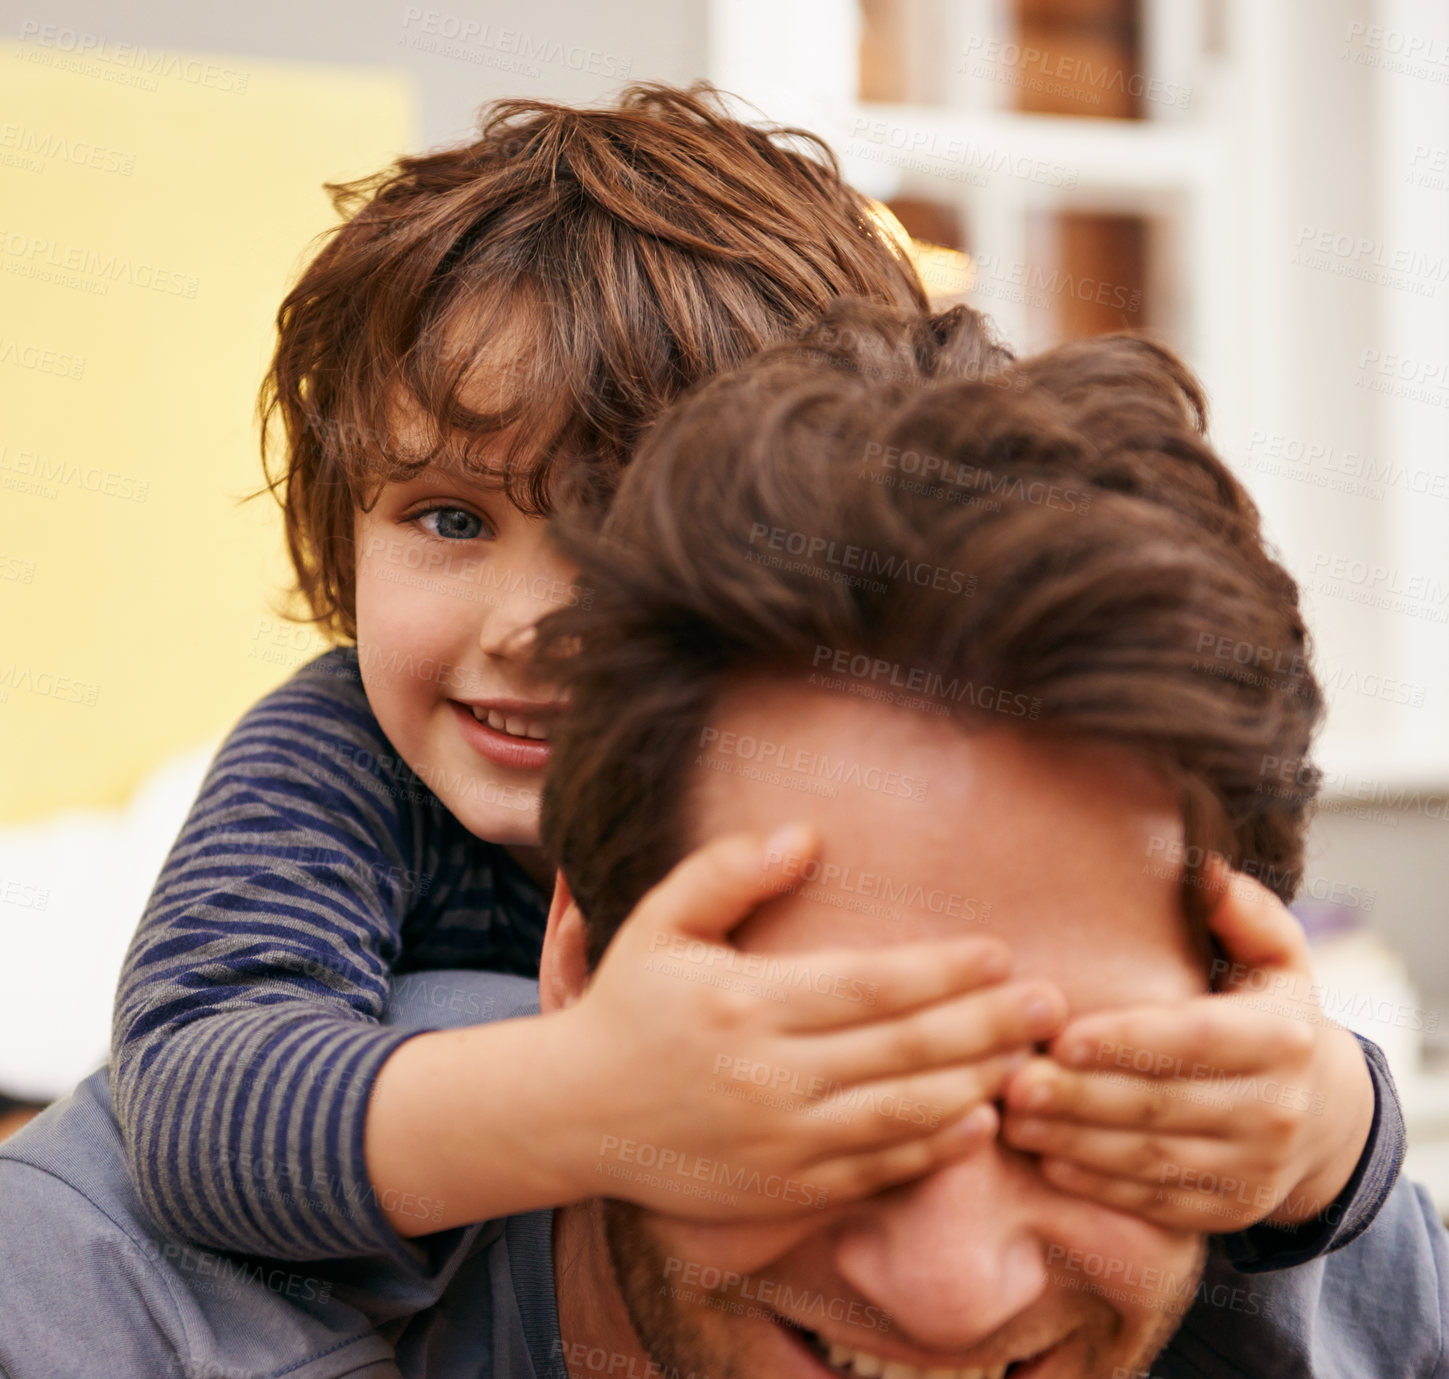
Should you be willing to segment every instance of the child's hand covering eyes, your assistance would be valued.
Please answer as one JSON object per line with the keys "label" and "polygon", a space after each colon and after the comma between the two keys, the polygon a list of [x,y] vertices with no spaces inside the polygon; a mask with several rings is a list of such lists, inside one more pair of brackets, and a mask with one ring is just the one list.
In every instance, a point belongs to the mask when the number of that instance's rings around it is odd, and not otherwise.
{"label": "child's hand covering eyes", "polygon": [[1007,1076],[1063,1019],[1066,1001],[1048,982],[1006,983],[1011,959],[1004,943],[987,937],[767,955],[740,951],[721,940],[756,907],[785,889],[791,878],[767,856],[813,857],[813,837],[797,830],[788,839],[730,835],[698,849],[643,899],[612,941],[584,994],[555,1018],[573,1046],[567,1083],[577,1101],[578,1133],[554,1146],[567,1197],[607,1194],[694,1219],[772,1219],[855,1198],[912,1178],[986,1143],[998,1128],[995,1101]]}
{"label": "child's hand covering eyes", "polygon": [[1248,876],[1218,866],[1204,880],[1220,896],[1208,922],[1226,953],[1228,978],[1219,992],[1173,1006],[1147,1006],[1093,1014],[1070,1021],[1052,1043],[1049,1058],[1034,1059],[1008,1079],[1002,1136],[1013,1147],[1041,1155],[1040,1170],[1055,1186],[1168,1226],[1225,1235],[1260,1221],[1287,1227],[1320,1217],[1348,1184],[1367,1139],[1374,1111],[1374,1090],[1363,1053],[1355,1038],[1320,1011],[1306,941],[1296,921],[1277,898]]}

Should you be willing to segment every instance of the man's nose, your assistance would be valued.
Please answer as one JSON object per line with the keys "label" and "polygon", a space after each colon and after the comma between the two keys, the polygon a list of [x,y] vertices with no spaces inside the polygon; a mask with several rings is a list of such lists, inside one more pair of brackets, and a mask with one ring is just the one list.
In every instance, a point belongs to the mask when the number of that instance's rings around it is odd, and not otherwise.
{"label": "man's nose", "polygon": [[966,1351],[994,1333],[1040,1297],[1049,1283],[1045,1244],[1030,1209],[1030,1168],[1016,1156],[993,1145],[901,1188],[874,1198],[836,1237],[835,1268],[842,1278],[893,1318],[893,1327],[915,1344],[944,1353]]}

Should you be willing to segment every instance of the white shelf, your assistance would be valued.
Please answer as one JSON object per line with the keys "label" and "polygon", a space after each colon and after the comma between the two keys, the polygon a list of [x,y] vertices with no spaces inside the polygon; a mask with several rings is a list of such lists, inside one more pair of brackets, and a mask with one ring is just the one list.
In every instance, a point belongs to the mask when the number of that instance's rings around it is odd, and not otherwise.
{"label": "white shelf", "polygon": [[1013,163],[1023,160],[1062,164],[1077,174],[1072,187],[1060,188],[1024,180],[1023,189],[1052,201],[1078,201],[1085,192],[1114,189],[1145,191],[1157,195],[1199,190],[1210,185],[1221,150],[1221,140],[1213,130],[1195,124],[1079,118],[1008,111],[959,111],[932,105],[863,102],[851,107],[838,151],[848,152],[854,142],[936,161],[944,172],[956,164],[973,167],[970,157],[952,156],[947,151],[964,143],[979,155],[990,152]]}
{"label": "white shelf", "polygon": [[[1449,797],[1449,767],[1432,753],[1425,753],[1423,742],[1370,741],[1329,739],[1315,757],[1325,776],[1320,800],[1326,807],[1395,807],[1393,800],[1418,795],[1421,806],[1430,797]],[[1449,818],[1448,806],[1440,813]]]}

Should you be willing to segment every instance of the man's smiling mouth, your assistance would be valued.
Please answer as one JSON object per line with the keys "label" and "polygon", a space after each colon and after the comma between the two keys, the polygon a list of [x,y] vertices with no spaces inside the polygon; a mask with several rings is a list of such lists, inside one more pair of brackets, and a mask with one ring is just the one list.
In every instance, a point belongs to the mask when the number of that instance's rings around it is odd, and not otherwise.
{"label": "man's smiling mouth", "polygon": [[1037,1370],[1039,1361],[1045,1360],[1058,1349],[1062,1341],[1020,1357],[987,1366],[946,1367],[910,1364],[832,1342],[781,1317],[786,1328],[796,1334],[825,1365],[845,1379],[1018,1379],[1029,1379]]}

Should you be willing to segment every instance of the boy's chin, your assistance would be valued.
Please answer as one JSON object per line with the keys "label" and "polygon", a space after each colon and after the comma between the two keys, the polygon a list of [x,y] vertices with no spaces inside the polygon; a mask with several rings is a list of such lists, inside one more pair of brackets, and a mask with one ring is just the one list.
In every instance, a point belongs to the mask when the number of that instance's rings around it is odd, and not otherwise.
{"label": "boy's chin", "polygon": [[470,808],[462,801],[456,806],[445,798],[442,802],[476,838],[499,845],[514,847],[538,847],[540,843],[539,815],[536,797],[534,805],[529,811],[486,806]]}

